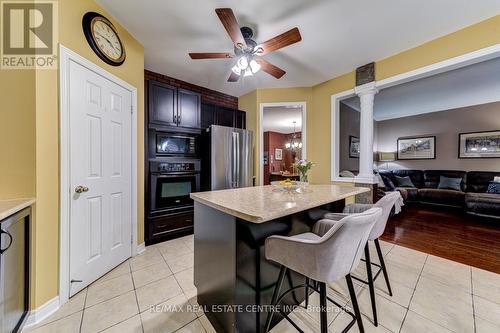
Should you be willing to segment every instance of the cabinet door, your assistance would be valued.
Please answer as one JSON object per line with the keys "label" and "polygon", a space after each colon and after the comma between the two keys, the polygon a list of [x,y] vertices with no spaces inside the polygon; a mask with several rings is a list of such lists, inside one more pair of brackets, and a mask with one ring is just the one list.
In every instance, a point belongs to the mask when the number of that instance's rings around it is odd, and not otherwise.
{"label": "cabinet door", "polygon": [[242,129],[246,129],[246,112],[237,110],[235,113],[235,127],[238,128]]}
{"label": "cabinet door", "polygon": [[234,127],[235,127],[235,114],[234,110],[227,108],[222,107],[218,107],[216,111],[216,124],[221,126]]}
{"label": "cabinet door", "polygon": [[201,129],[205,129],[212,125],[216,124],[216,105],[206,104],[203,103],[201,107]]}
{"label": "cabinet door", "polygon": [[186,127],[191,128],[200,128],[201,122],[200,123],[201,100],[201,95],[198,93],[183,89],[178,89],[178,107],[177,118],[178,126]]}
{"label": "cabinet door", "polygon": [[154,81],[149,81],[149,122],[170,126],[177,126],[176,115],[176,92],[177,88]]}

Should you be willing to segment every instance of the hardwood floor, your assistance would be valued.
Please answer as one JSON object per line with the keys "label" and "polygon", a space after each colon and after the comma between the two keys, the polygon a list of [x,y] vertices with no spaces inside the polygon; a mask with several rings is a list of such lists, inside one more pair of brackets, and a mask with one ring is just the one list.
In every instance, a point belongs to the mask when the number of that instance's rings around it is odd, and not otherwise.
{"label": "hardwood floor", "polygon": [[500,222],[480,220],[457,211],[435,207],[428,207],[406,205],[401,213],[391,218],[388,223],[384,234],[380,239],[441,257],[497,273],[500,273]]}

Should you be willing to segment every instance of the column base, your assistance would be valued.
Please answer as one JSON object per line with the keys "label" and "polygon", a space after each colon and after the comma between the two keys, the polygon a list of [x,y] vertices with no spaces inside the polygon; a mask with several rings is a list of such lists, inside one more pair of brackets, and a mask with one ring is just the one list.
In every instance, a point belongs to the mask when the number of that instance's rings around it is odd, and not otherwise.
{"label": "column base", "polygon": [[378,184],[376,183],[358,183],[358,182],[354,185],[357,187],[365,187],[370,188],[371,191],[356,195],[355,197],[355,201],[356,203],[369,204],[375,203],[377,200],[376,193],[377,195]]}

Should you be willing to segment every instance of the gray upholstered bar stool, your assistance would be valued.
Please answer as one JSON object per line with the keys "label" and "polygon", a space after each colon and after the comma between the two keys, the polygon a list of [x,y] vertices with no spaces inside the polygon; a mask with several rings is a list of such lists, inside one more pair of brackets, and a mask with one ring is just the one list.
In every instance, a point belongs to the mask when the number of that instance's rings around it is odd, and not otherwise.
{"label": "gray upholstered bar stool", "polygon": [[[392,296],[392,292],[389,280],[387,269],[384,260],[379,241],[379,237],[383,234],[392,209],[397,202],[403,199],[398,191],[397,191],[387,194],[374,204],[350,204],[345,207],[343,213],[329,213],[324,215],[325,219],[341,221],[350,214],[357,214],[370,209],[377,207],[382,209],[382,213],[374,225],[369,235],[368,241],[374,241],[380,263],[380,265],[371,262],[369,247],[367,242],[364,250],[367,274],[367,281],[361,279],[355,276],[351,277],[357,280],[368,285],[369,289],[372,307],[374,325],[378,327],[378,322],[376,306],[374,282],[381,272],[383,272],[389,295]],[[374,276],[372,272],[372,265],[378,267],[378,271]]]}
{"label": "gray upholstered bar stool", "polygon": [[[350,273],[357,267],[368,239],[369,234],[374,224],[382,214],[382,208],[373,208],[362,213],[349,215],[338,221],[320,220],[313,226],[313,232],[304,233],[290,237],[280,236],[271,236],[266,239],[265,246],[265,254],[267,259],[279,263],[281,267],[277,283],[273,295],[271,305],[276,307],[287,293],[301,287],[310,288],[320,294],[320,324],[322,333],[326,333],[328,328],[326,303],[327,299],[338,306],[342,306],[326,296],[326,284],[335,282],[345,277],[347,282],[354,313],[345,311],[353,318],[343,332],[347,332],[357,320],[360,333],[364,332],[362,321]],[[313,286],[308,282],[303,285],[293,287],[280,295],[280,291],[283,280],[288,269],[297,272],[316,282]],[[268,332],[275,311],[271,311],[268,315],[264,332]],[[279,311],[299,332],[303,332],[288,316],[284,311]]]}

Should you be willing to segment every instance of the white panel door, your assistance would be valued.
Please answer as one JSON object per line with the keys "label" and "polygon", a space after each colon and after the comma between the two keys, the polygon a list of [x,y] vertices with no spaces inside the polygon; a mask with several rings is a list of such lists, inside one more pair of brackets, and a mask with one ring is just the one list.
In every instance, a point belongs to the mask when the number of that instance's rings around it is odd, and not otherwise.
{"label": "white panel door", "polygon": [[71,60],[69,85],[70,151],[71,204],[70,223],[70,297],[131,256],[131,152],[132,148],[131,137],[131,108],[132,96],[131,92]]}

